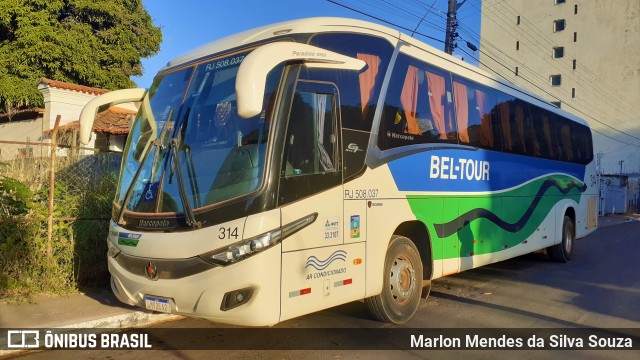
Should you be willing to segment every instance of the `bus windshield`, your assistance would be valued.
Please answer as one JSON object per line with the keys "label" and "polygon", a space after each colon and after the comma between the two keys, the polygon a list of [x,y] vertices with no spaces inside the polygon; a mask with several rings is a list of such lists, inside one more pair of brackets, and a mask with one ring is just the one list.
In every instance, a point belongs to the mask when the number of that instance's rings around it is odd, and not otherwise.
{"label": "bus windshield", "polygon": [[267,78],[263,112],[246,120],[237,115],[235,84],[238,67],[248,52],[243,52],[202,63],[157,77],[149,91],[133,124],[125,149],[116,200],[119,205],[129,211],[152,213],[157,212],[184,212],[184,205],[195,209],[245,195],[258,189],[261,185],[265,166],[265,155],[270,126],[267,111],[279,82],[283,67],[275,68]]}

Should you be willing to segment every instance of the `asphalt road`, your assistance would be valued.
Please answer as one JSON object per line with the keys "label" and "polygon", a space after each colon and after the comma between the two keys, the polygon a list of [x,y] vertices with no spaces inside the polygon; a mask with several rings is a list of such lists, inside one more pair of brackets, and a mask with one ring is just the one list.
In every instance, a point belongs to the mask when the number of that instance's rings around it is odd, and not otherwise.
{"label": "asphalt road", "polygon": [[[573,260],[567,264],[552,263],[540,254],[531,254],[434,281],[430,297],[422,303],[414,318],[403,327],[417,329],[440,328],[567,328],[584,327],[607,328],[640,328],[640,272],[637,267],[640,254],[640,222],[633,222],[599,229],[589,237],[577,241]],[[348,344],[352,337],[369,337],[363,348],[374,348],[386,338],[367,329],[389,329],[393,326],[375,321],[369,314],[364,303],[355,302],[281,323],[257,336],[251,333],[247,343],[270,347],[287,342],[287,336],[274,329],[335,328],[357,328],[350,332],[329,332],[309,333],[309,342],[330,350],[315,351],[297,350],[248,351],[244,350],[180,350],[186,345],[234,341],[234,337],[243,337],[243,331],[225,335],[214,334],[210,331],[194,331],[186,329],[197,328],[218,329],[225,326],[198,319],[188,319],[162,324],[156,327],[185,329],[183,336],[179,330],[155,337],[154,341],[172,350],[164,351],[141,351],[121,350],[99,351],[51,351],[28,354],[23,359],[50,359],[54,357],[76,357],[102,359],[114,359],[124,357],[136,359],[198,359],[203,358],[254,359],[268,358],[281,359],[296,359],[443,358],[550,358],[603,359],[640,358],[639,351],[582,350],[558,351],[539,350],[491,351],[403,349],[394,351],[346,350],[342,344]],[[300,340],[289,333],[289,339]]]}

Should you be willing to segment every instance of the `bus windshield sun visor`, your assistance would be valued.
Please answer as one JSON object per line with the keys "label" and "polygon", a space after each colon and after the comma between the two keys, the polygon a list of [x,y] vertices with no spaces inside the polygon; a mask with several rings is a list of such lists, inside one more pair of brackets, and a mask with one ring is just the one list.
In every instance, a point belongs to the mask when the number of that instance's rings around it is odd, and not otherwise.
{"label": "bus windshield sun visor", "polygon": [[256,49],[245,58],[239,68],[236,81],[237,107],[238,115],[243,118],[250,118],[262,112],[266,79],[269,72],[278,65],[284,62],[302,62],[306,67],[315,68],[350,70],[358,71],[363,69],[366,65],[365,61],[343,55],[311,45],[288,42],[274,42],[262,46]]}

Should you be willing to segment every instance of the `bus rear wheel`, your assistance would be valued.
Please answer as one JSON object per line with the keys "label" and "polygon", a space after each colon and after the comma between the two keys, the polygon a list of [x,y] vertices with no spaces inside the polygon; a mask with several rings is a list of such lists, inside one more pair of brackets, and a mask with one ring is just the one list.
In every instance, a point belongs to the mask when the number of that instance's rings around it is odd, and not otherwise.
{"label": "bus rear wheel", "polygon": [[547,252],[549,256],[552,261],[565,263],[571,260],[573,255],[574,247],[575,236],[573,222],[569,216],[565,216],[563,221],[562,234],[562,239],[560,243],[547,248]]}
{"label": "bus rear wheel", "polygon": [[401,324],[409,320],[416,312],[420,303],[422,287],[423,266],[417,249],[411,240],[403,236],[394,235],[388,248],[385,261],[383,287],[382,294],[365,299],[369,309],[375,318],[381,321],[397,324]]}

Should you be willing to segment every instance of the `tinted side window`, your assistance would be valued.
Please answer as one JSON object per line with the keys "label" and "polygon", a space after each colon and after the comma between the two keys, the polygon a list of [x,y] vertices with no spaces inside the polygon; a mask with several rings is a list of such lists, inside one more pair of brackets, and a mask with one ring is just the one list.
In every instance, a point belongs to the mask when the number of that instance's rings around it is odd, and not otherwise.
{"label": "tinted side window", "polygon": [[576,162],[583,164],[587,164],[591,162],[593,158],[592,137],[590,129],[586,126],[576,123],[572,123],[573,131],[575,135],[575,148]]}
{"label": "tinted side window", "polygon": [[320,192],[339,185],[342,180],[339,146],[340,141],[339,120],[337,113],[337,98],[338,90],[335,86],[321,82],[298,81],[292,101],[285,140],[279,188],[279,201],[280,205],[288,203]]}
{"label": "tinted side window", "polygon": [[302,91],[298,91],[294,97],[291,110],[285,148],[285,176],[292,176],[313,174],[333,171],[337,171],[336,117],[333,111],[335,103],[334,95]]}
{"label": "tinted side window", "polygon": [[303,68],[300,78],[324,81],[336,84],[340,91],[340,101],[343,127],[353,129],[371,132],[372,122],[383,79],[387,70],[394,47],[387,41],[381,38],[358,34],[337,33],[318,34],[310,39],[310,44],[316,46],[362,60],[367,63],[367,67],[361,72],[342,70],[324,70]]}
{"label": "tinted side window", "polygon": [[533,156],[533,142],[531,128],[531,117],[528,104],[511,96],[501,93],[499,96],[499,102],[497,106],[498,111],[497,113],[502,130],[502,135],[503,151],[523,155]]}
{"label": "tinted side window", "polygon": [[460,144],[468,145],[487,149],[500,151],[502,150],[500,129],[501,125],[492,114],[503,112],[497,106],[497,91],[466,80],[454,78],[453,88],[457,123],[459,139]]}
{"label": "tinted side window", "polygon": [[556,129],[558,144],[559,153],[559,157],[561,161],[571,162],[575,162],[576,158],[575,149],[576,148],[575,144],[576,142],[575,135],[571,126],[572,122],[566,119],[556,116]]}
{"label": "tinted side window", "polygon": [[555,135],[552,129],[552,122],[551,113],[543,109],[536,108],[534,118],[534,137],[536,156],[548,159],[557,160],[558,156],[556,149],[556,142],[554,141]]}
{"label": "tinted side window", "polygon": [[398,58],[391,79],[382,115],[381,128],[379,132],[379,146],[383,149],[422,143],[456,143],[456,133],[453,116],[452,92],[449,73],[402,54]]}

